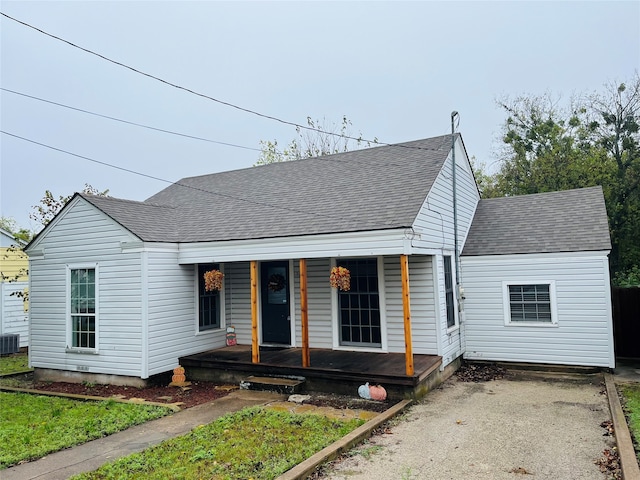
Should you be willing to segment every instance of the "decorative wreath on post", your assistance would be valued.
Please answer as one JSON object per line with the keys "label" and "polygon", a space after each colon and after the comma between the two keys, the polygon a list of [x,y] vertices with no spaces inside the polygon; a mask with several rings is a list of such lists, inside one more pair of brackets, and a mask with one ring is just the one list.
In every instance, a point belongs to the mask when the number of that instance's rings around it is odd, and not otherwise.
{"label": "decorative wreath on post", "polygon": [[209,292],[213,292],[221,290],[223,283],[224,274],[220,271],[215,269],[213,270],[207,271],[204,273],[205,287],[205,291]]}
{"label": "decorative wreath on post", "polygon": [[270,290],[276,292],[281,291],[285,286],[285,279],[283,275],[277,273],[272,275],[268,278],[267,285]]}
{"label": "decorative wreath on post", "polygon": [[336,266],[331,269],[330,279],[330,283],[333,288],[337,288],[342,291],[350,291],[350,272],[346,267]]}

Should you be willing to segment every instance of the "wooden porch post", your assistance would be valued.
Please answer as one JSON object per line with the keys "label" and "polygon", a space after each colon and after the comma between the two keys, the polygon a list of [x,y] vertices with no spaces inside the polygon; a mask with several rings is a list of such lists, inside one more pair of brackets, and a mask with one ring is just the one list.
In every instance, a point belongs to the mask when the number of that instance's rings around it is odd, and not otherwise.
{"label": "wooden porch post", "polygon": [[257,288],[258,282],[257,261],[250,261],[251,303],[252,341],[252,363],[260,363],[258,332],[258,316],[257,299],[258,295]]}
{"label": "wooden porch post", "polygon": [[308,317],[307,294],[307,276],[306,259],[299,259],[300,281],[300,297],[301,319],[302,347],[302,367],[310,367],[309,333],[308,328]]}
{"label": "wooden porch post", "polygon": [[410,309],[409,275],[408,259],[407,255],[400,255],[401,271],[402,292],[403,302],[404,325],[405,347],[405,359],[406,375],[411,376],[414,374],[414,366],[412,348],[411,316]]}

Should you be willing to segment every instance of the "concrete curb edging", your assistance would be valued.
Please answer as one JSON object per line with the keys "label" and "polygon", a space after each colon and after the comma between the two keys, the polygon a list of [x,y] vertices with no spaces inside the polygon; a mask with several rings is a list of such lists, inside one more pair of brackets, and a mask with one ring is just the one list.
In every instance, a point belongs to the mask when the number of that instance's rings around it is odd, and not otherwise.
{"label": "concrete curb edging", "polygon": [[75,400],[96,401],[112,401],[120,403],[127,403],[132,404],[158,406],[168,408],[175,413],[181,410],[180,406],[175,403],[164,403],[148,401],[140,399],[123,399],[115,397],[109,397],[95,396],[45,391],[30,389],[15,387],[0,386],[0,391],[5,391],[31,394],[67,398]]}
{"label": "concrete curb edging", "polygon": [[622,473],[623,480],[640,480],[640,470],[631,437],[621,405],[613,376],[609,373],[604,374],[608,399],[612,418],[615,437],[619,455]]}
{"label": "concrete curb edging", "polygon": [[372,431],[398,414],[408,407],[412,402],[412,400],[403,400],[378,415],[342,438],[310,457],[306,460],[276,478],[276,480],[301,480],[306,478],[321,464],[334,459],[342,453],[350,449],[354,446],[370,436]]}

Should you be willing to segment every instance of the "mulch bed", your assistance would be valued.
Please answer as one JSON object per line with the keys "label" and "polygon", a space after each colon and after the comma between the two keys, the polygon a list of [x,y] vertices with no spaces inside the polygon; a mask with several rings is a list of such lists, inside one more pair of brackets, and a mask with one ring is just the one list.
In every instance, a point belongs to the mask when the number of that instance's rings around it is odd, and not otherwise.
{"label": "mulch bed", "polygon": [[391,407],[393,403],[370,400],[363,399],[359,397],[354,397],[332,394],[316,394],[311,396],[311,399],[304,402],[306,404],[327,407],[331,407],[339,409],[365,410],[380,413],[385,411]]}
{"label": "mulch bed", "polygon": [[93,396],[109,398],[114,396],[123,399],[130,399],[135,398],[153,402],[169,404],[179,402],[181,403],[180,408],[189,408],[201,404],[209,402],[227,395],[237,387],[231,386],[223,386],[208,382],[193,382],[187,387],[179,387],[164,385],[157,385],[139,388],[138,387],[79,383],[55,382],[36,382],[27,380],[16,386],[42,391]]}
{"label": "mulch bed", "polygon": [[456,371],[455,375],[459,381],[466,382],[483,382],[505,378],[508,374],[507,369],[492,363],[465,363]]}
{"label": "mulch bed", "polygon": [[[109,398],[114,396],[123,399],[141,399],[152,402],[169,404],[179,402],[181,409],[188,408],[215,400],[227,395],[232,391],[237,389],[238,385],[222,385],[209,382],[192,382],[186,387],[179,387],[164,385],[155,385],[144,387],[138,387],[82,383],[54,382],[37,382],[32,380],[32,374],[26,374],[20,381],[12,382],[11,386],[43,391],[70,394],[84,395]],[[388,409],[393,404],[388,402],[380,402],[354,397],[331,394],[315,394],[303,403],[319,406],[325,406],[342,409],[358,409],[372,411],[380,413]]]}

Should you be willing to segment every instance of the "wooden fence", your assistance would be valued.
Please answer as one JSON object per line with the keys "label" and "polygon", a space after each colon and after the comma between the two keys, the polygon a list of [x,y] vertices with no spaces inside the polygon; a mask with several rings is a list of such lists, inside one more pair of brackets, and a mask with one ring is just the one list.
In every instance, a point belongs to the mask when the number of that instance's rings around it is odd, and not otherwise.
{"label": "wooden fence", "polygon": [[616,357],[636,358],[640,358],[640,287],[623,288],[617,287],[612,287],[612,303],[615,349]]}

